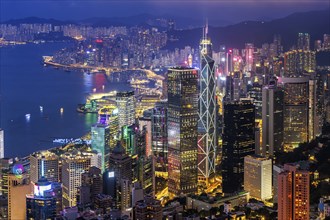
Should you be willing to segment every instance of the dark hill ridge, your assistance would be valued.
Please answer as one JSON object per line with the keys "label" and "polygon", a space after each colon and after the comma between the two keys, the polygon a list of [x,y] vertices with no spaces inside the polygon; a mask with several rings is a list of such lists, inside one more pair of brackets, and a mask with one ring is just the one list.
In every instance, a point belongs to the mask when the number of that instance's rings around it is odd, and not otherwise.
{"label": "dark hill ridge", "polygon": [[[306,32],[311,34],[311,47],[313,47],[315,39],[323,39],[323,34],[330,34],[330,10],[323,10],[321,11],[316,11],[295,13],[284,18],[266,22],[254,21],[248,21],[224,27],[209,27],[209,32],[213,45],[214,50],[217,51],[220,45],[224,44],[228,47],[240,48],[244,48],[245,43],[253,43],[257,46],[260,47],[262,43],[268,42],[272,42],[274,34],[280,34],[282,37],[282,43],[285,49],[289,49],[292,45],[296,43],[298,32]],[[202,28],[195,28],[197,29],[185,30],[178,30],[168,34],[172,35],[179,40],[171,42],[170,41],[166,48],[171,49],[178,47],[178,48],[182,48],[187,45],[198,46],[199,40],[202,34]]]}
{"label": "dark hill ridge", "polygon": [[64,21],[53,19],[48,19],[36,17],[25,17],[27,18],[18,19],[14,19],[3,22],[1,23],[14,25],[25,24],[47,24],[58,25],[73,24],[77,22],[68,21]]}
{"label": "dark hill ridge", "polygon": [[[214,50],[217,51],[220,45],[224,44],[228,47],[243,48],[245,43],[253,43],[257,46],[260,47],[262,43],[268,42],[272,42],[274,34],[280,34],[282,37],[282,44],[284,45],[284,49],[289,49],[296,41],[297,37],[297,33],[302,32],[310,33],[311,37],[311,47],[313,47],[314,41],[317,39],[323,39],[323,34],[330,33],[330,9],[325,10],[295,13],[283,18],[270,21],[260,22],[262,21],[248,21],[223,27],[209,27],[209,32],[213,45]],[[73,24],[83,24],[95,26],[130,26],[139,25],[148,26],[148,20],[154,20],[158,17],[148,14],[140,14],[135,16],[123,17],[101,18],[91,18],[73,22],[71,21],[63,21],[52,19],[46,19],[34,17],[22,19],[10,20],[2,23],[16,25],[23,23],[50,23],[54,25]],[[169,42],[165,49],[183,48],[184,46],[189,45],[197,47],[202,34],[202,28],[177,30],[170,33],[168,35],[178,39],[177,41]],[[176,22],[178,23],[180,18],[176,18]]]}

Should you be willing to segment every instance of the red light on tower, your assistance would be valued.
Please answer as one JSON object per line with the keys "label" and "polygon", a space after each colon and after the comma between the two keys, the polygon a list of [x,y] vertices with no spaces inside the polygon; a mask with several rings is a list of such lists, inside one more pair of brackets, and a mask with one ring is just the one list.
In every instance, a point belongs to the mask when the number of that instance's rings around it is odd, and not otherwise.
{"label": "red light on tower", "polygon": [[103,43],[103,40],[101,39],[96,39],[96,43]]}
{"label": "red light on tower", "polygon": [[229,53],[232,53],[232,49],[229,49]]}

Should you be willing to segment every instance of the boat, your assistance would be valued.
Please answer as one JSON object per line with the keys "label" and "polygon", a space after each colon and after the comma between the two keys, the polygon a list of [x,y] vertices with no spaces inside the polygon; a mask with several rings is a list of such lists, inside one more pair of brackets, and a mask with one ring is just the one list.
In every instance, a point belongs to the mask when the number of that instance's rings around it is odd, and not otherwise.
{"label": "boat", "polygon": [[32,114],[26,114],[25,116],[27,120],[29,120],[31,115]]}
{"label": "boat", "polygon": [[40,110],[40,112],[43,112],[43,106],[39,106]]}
{"label": "boat", "polygon": [[63,108],[60,108],[60,113],[63,114],[64,110]]}

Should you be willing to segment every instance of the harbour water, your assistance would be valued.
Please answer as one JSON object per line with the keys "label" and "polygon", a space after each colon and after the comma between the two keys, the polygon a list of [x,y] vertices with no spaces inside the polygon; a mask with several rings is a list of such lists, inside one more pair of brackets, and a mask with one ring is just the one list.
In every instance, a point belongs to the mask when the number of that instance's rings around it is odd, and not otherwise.
{"label": "harbour water", "polygon": [[51,67],[44,67],[41,63],[43,55],[52,55],[55,51],[64,47],[68,46],[68,43],[48,43],[44,44],[34,44],[20,45],[13,47],[0,48],[0,119],[1,117],[0,126],[5,132],[5,157],[25,156],[35,151],[56,146],[51,141],[56,138],[78,138],[90,131],[91,125],[97,121],[97,114],[83,114],[76,111],[77,103],[84,103],[86,98],[95,88],[97,92],[108,92],[113,90],[122,91],[130,89],[128,84],[124,83],[110,83],[107,79],[104,74],[88,74],[80,72],[69,72]]}

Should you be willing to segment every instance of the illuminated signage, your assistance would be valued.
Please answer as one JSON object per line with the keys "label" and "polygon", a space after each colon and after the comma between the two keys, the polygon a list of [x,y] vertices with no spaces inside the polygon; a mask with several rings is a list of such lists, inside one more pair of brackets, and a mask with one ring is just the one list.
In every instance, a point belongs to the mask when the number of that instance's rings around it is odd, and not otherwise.
{"label": "illuminated signage", "polygon": [[34,195],[37,196],[44,196],[44,191],[50,190],[51,188],[51,184],[43,186],[37,185],[37,183],[34,187]]}
{"label": "illuminated signage", "polygon": [[108,178],[114,178],[114,172],[109,172],[108,174]]}
{"label": "illuminated signage", "polygon": [[22,175],[24,171],[24,168],[22,164],[15,164],[12,169],[13,174],[18,178],[22,178]]}

